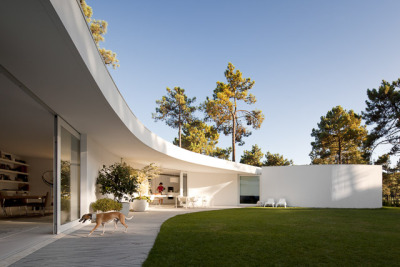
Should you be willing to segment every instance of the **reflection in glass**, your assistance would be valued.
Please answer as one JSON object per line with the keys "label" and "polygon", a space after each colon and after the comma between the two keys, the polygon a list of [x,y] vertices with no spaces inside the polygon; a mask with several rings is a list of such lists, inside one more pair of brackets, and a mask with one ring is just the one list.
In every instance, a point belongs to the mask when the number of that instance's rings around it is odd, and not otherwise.
{"label": "reflection in glass", "polygon": [[61,224],[63,224],[79,219],[80,211],[80,140],[70,133],[61,126],[61,188],[60,192],[61,210]]}
{"label": "reflection in glass", "polygon": [[241,176],[240,179],[240,203],[243,204],[256,204],[259,199],[259,177],[257,176]]}

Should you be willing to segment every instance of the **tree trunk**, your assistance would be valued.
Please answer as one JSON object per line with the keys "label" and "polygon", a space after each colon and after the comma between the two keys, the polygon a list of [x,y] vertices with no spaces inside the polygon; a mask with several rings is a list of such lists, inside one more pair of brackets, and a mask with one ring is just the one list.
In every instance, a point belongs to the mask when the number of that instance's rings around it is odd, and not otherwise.
{"label": "tree trunk", "polygon": [[235,147],[236,131],[236,119],[234,115],[232,121],[233,121],[232,132],[232,161],[235,162],[235,157],[236,151]]}
{"label": "tree trunk", "polygon": [[181,130],[182,126],[181,117],[181,107],[179,107],[179,132],[178,136],[179,140],[179,147],[182,147],[181,140]]}
{"label": "tree trunk", "polygon": [[181,122],[179,125],[179,147],[182,147],[181,140]]}
{"label": "tree trunk", "polygon": [[339,158],[338,160],[338,164],[342,164],[342,155],[341,140],[339,136],[338,145],[338,154]]}

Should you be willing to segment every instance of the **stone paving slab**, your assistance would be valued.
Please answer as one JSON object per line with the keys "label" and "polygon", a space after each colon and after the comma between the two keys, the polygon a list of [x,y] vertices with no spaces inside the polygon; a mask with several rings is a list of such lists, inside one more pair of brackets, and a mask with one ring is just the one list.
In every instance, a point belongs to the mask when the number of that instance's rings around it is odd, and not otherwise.
{"label": "stone paving slab", "polygon": [[17,260],[10,265],[5,266],[21,267],[36,266],[135,266],[141,266],[147,257],[152,247],[163,222],[170,218],[179,214],[209,210],[214,209],[193,209],[157,208],[157,207],[145,212],[130,213],[128,217],[134,215],[133,219],[126,222],[128,226],[128,233],[123,233],[124,228],[119,222],[117,231],[113,232],[113,223],[106,224],[106,233],[101,237],[102,230],[100,226],[89,238],[87,235],[95,224],[86,222],[84,226],[54,241],[50,242],[27,256]]}

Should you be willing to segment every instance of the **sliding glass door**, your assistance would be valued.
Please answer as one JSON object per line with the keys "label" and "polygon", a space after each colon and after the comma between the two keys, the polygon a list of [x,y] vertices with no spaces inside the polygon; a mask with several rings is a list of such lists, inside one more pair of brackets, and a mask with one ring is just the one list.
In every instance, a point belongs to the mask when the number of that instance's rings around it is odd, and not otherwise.
{"label": "sliding glass door", "polygon": [[70,126],[61,119],[62,118],[57,117],[57,125],[56,134],[57,138],[56,151],[56,159],[57,181],[55,188],[56,203],[55,212],[55,233],[59,233],[73,226],[74,222],[80,217],[80,155],[80,135]]}

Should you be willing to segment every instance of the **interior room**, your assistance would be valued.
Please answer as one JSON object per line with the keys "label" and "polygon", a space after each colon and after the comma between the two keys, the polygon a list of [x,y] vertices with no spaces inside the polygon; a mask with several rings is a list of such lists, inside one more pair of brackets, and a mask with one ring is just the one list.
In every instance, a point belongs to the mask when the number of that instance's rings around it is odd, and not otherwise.
{"label": "interior room", "polygon": [[[0,110],[2,127],[0,133],[0,190],[1,202],[0,223],[1,227],[0,238],[6,240],[11,244],[18,239],[18,234],[24,232],[25,237],[30,233],[53,234],[53,150],[54,118],[52,114],[46,107],[36,100],[34,96],[29,94],[27,88],[8,72],[4,71],[0,73]],[[8,240],[10,236],[12,236],[12,240]],[[3,250],[2,254],[7,253]]]}
{"label": "interior room", "polygon": [[178,172],[163,170],[161,174],[157,177],[152,180],[151,181],[150,189],[150,193],[155,194],[159,194],[158,188],[160,184],[166,189],[160,194],[165,196],[163,197],[161,202],[156,198],[153,202],[153,204],[174,205],[176,204],[176,199],[180,194],[180,173]]}

